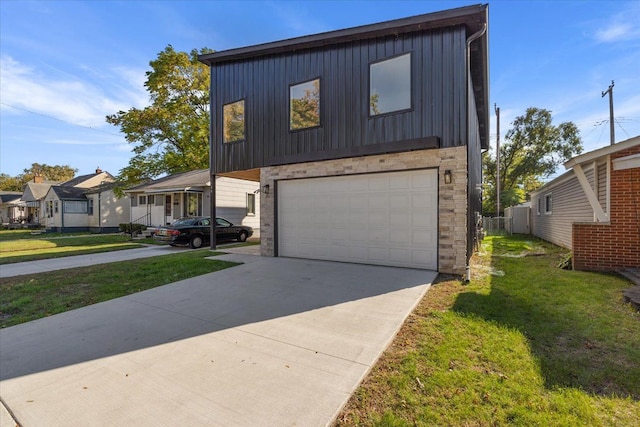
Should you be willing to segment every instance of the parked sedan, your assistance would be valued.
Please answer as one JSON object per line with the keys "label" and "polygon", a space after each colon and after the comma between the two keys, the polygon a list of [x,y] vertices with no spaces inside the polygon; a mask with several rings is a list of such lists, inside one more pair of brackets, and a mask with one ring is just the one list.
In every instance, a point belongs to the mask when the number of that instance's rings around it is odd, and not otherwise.
{"label": "parked sedan", "polygon": [[[188,245],[192,248],[197,249],[210,242],[210,229],[211,221],[210,217],[185,217],[176,220],[169,226],[160,227],[153,236],[155,240],[167,243],[173,246],[178,245]],[[221,241],[236,240],[240,242],[246,241],[253,233],[253,229],[247,226],[235,225],[223,218],[218,217],[216,220],[216,241]]]}

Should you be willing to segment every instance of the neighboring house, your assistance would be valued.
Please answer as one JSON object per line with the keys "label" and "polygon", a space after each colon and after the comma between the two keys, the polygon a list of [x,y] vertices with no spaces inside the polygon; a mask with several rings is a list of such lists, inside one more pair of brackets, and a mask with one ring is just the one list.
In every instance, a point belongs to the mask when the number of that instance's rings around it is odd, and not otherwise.
{"label": "neighboring house", "polygon": [[[186,216],[209,216],[211,212],[211,190],[209,169],[204,169],[172,175],[130,188],[124,192],[129,196],[131,205],[131,222],[143,224],[149,226],[160,226],[168,224],[178,218]],[[216,177],[216,193],[217,216],[223,217],[235,224],[247,225],[256,229],[260,228],[260,211],[259,182],[241,179],[222,177]]]}
{"label": "neighboring house", "polygon": [[26,211],[26,205],[20,202],[22,194],[21,192],[4,191],[0,191],[0,225],[25,221],[27,220]]}
{"label": "neighboring house", "polygon": [[57,185],[61,182],[46,180],[41,176],[36,174],[33,179],[24,185],[21,200],[24,204],[26,211],[27,222],[35,224],[44,224],[45,216],[42,209],[42,202],[47,193],[52,185]]}
{"label": "neighboring house", "polygon": [[98,233],[119,232],[119,224],[129,222],[130,214],[129,200],[124,197],[117,197],[114,192],[115,183],[107,183],[90,188],[75,187],[63,185],[51,186],[43,201],[43,211],[46,219],[42,223],[48,230],[60,232],[89,231]]}
{"label": "neighboring house", "polygon": [[112,182],[116,179],[112,175],[97,168],[95,173],[76,177],[64,182],[46,180],[41,176],[35,176],[33,180],[25,184],[21,200],[24,202],[27,208],[27,217],[30,218],[29,222],[41,224],[47,226],[51,221],[50,213],[46,212],[44,203],[44,199],[48,193],[51,187],[55,185],[60,186],[82,188],[86,189]]}
{"label": "neighboring house", "polygon": [[573,267],[580,270],[612,270],[628,267],[640,267],[640,135],[636,137],[577,156],[566,162],[565,166],[569,171],[546,184],[531,194],[532,208],[532,234],[573,251]]}
{"label": "neighboring house", "polygon": [[118,232],[120,223],[128,223],[130,219],[130,210],[129,201],[123,197],[118,198],[114,192],[114,176],[97,168],[96,173],[80,176],[56,185],[50,185],[48,190],[41,200],[40,213],[40,224],[44,225],[48,230],[62,232],[84,231],[99,232]]}
{"label": "neighboring house", "polygon": [[251,176],[261,184],[261,253],[266,256],[283,256],[430,269],[457,274],[466,273],[474,246],[476,218],[481,212],[481,151],[489,146],[489,118],[487,5],[477,5],[375,24],[201,55],[199,59],[211,68],[211,176]]}

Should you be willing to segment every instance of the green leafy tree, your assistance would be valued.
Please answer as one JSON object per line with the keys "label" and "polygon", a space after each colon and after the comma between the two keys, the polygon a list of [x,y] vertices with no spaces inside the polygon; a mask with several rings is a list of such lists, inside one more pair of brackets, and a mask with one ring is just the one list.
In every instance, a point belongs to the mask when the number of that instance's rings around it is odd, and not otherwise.
{"label": "green leafy tree", "polygon": [[52,165],[33,163],[30,168],[25,168],[22,173],[14,177],[4,174],[0,174],[0,190],[7,191],[22,191],[24,184],[32,180],[36,176],[42,176],[44,179],[54,181],[66,181],[71,179],[74,177],[78,170],[66,165]]}
{"label": "green leafy tree", "polygon": [[68,165],[52,165],[52,166],[45,164],[33,163],[30,168],[23,170],[23,174],[20,175],[24,183],[32,180],[34,176],[39,175],[48,180],[55,181],[66,181],[71,179],[74,177],[78,170]]}
{"label": "green leafy tree", "polygon": [[190,53],[176,51],[170,44],[154,60],[150,61],[151,70],[146,73],[147,78],[145,85],[150,97],[151,104],[143,109],[133,108],[106,117],[107,122],[119,127],[126,137],[127,142],[133,145],[133,156],[126,167],[119,172],[118,180],[123,187],[154,178],[164,173],[170,174],[208,167],[209,145],[209,68],[198,61],[198,55],[214,52],[208,48],[194,49]]}
{"label": "green leafy tree", "polygon": [[23,182],[17,177],[13,177],[9,175],[2,173],[0,176],[0,190],[5,191],[22,191]]}
{"label": "green leafy tree", "polygon": [[[582,152],[582,143],[577,126],[571,122],[564,122],[557,125],[552,124],[552,113],[548,110],[531,107],[527,109],[524,115],[516,117],[505,136],[505,140],[500,147],[500,161],[501,215],[503,209],[524,202],[529,196],[530,192],[542,185],[542,180],[552,175],[559,166],[574,156]],[[484,185],[483,210],[485,214],[496,214],[496,158],[487,152],[483,159],[483,171]]]}

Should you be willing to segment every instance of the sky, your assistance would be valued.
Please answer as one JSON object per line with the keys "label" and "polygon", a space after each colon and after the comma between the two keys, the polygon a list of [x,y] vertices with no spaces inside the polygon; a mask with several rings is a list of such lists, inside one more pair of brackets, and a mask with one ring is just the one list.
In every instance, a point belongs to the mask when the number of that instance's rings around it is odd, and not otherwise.
{"label": "sky", "polygon": [[[0,173],[16,176],[33,163],[70,166],[78,170],[78,175],[93,173],[98,167],[115,175],[128,164],[133,146],[128,144],[118,128],[106,123],[105,116],[134,107],[143,108],[149,103],[144,84],[150,62],[169,44],[180,52],[207,47],[218,51],[363,25],[476,4],[472,1],[133,1],[30,1],[0,0]],[[552,111],[554,124],[571,121],[580,128],[585,152],[609,145],[609,98],[601,94],[615,81],[613,92],[616,143],[640,134],[640,1],[496,1],[489,3],[490,103],[500,108],[501,142],[515,117],[523,115],[529,106]],[[495,150],[496,116],[491,113],[491,144]]]}

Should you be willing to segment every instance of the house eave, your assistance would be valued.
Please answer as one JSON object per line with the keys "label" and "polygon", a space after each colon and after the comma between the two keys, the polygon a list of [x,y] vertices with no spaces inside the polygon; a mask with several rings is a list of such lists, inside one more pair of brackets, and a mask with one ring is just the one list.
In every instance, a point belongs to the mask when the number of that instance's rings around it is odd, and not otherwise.
{"label": "house eave", "polygon": [[580,165],[592,162],[600,158],[635,146],[640,144],[640,135],[624,141],[598,149],[574,157],[564,164],[566,170],[572,169],[575,165]]}
{"label": "house eave", "polygon": [[218,62],[232,61],[305,49],[317,48],[340,43],[356,41],[365,39],[454,26],[459,25],[466,25],[470,34],[477,32],[486,23],[486,16],[487,4],[474,5],[425,14],[378,23],[283,40],[200,55],[198,57],[200,61],[210,66]]}

